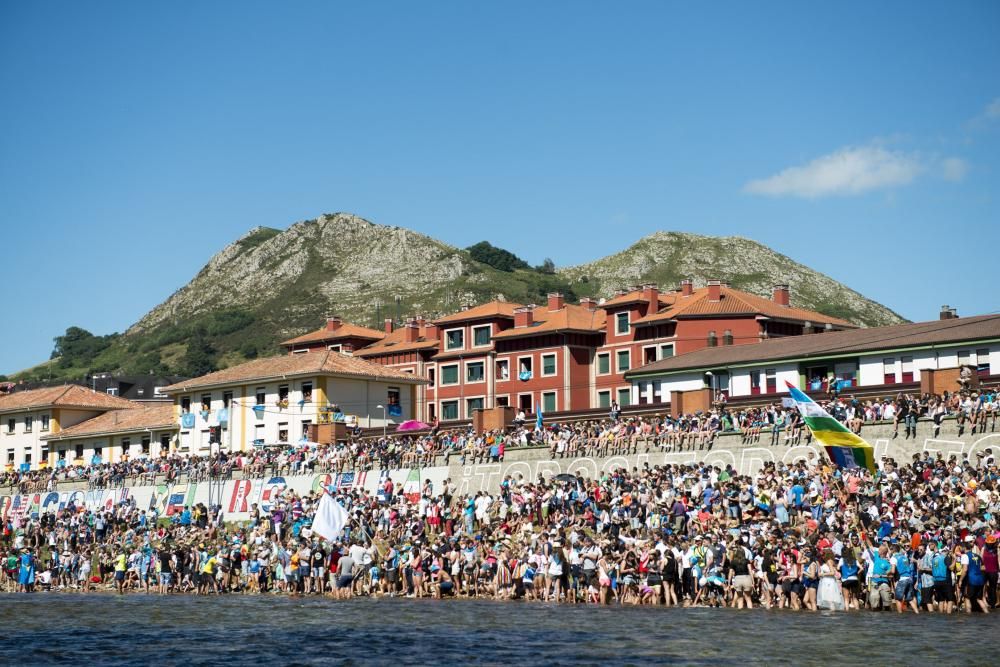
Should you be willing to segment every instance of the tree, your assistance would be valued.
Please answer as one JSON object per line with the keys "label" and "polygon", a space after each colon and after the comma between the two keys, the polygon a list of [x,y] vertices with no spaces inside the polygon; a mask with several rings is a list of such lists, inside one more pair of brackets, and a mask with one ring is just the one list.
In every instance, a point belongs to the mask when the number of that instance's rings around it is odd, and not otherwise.
{"label": "tree", "polygon": [[52,359],[59,358],[59,366],[63,368],[89,365],[100,353],[108,348],[118,335],[96,336],[83,328],[72,326],[67,329],[64,335],[54,338],[55,345],[51,357]]}
{"label": "tree", "polygon": [[485,264],[502,271],[511,272],[517,269],[526,269],[530,267],[526,262],[514,254],[506,250],[494,246],[487,241],[483,241],[467,248],[472,259]]}
{"label": "tree", "polygon": [[192,377],[198,377],[217,370],[215,355],[216,351],[208,339],[207,333],[204,327],[197,327],[193,331],[188,343],[181,365],[184,373]]}
{"label": "tree", "polygon": [[555,274],[555,264],[551,258],[545,258],[543,262],[540,266],[536,267],[536,270],[542,273],[549,274]]}

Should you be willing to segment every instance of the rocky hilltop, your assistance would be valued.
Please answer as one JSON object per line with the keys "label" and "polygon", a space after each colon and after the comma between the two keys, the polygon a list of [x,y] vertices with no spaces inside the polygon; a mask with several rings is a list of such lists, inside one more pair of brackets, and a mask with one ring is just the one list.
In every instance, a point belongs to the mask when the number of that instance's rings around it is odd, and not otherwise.
{"label": "rocky hilltop", "polygon": [[484,242],[463,250],[405,228],[379,225],[350,214],[337,213],[294,224],[287,229],[255,228],[222,250],[188,283],[130,327],[124,335],[106,337],[93,356],[56,360],[35,368],[21,376],[65,380],[77,379],[92,371],[190,373],[276,352],[279,341],[319,327],[326,315],[337,314],[354,323],[381,328],[383,317],[398,318],[417,313],[433,317],[494,298],[525,303],[542,303],[548,291],[562,291],[571,302],[583,296],[608,297],[621,288],[652,281],[669,290],[688,276],[698,285],[710,279],[727,280],[735,287],[768,296],[776,282],[790,283],[793,304],[869,326],[903,322],[896,313],[831,279],[756,242],[736,237],[721,238],[662,231],[648,236],[621,252],[581,265],[557,269],[551,261],[534,268],[507,251]]}

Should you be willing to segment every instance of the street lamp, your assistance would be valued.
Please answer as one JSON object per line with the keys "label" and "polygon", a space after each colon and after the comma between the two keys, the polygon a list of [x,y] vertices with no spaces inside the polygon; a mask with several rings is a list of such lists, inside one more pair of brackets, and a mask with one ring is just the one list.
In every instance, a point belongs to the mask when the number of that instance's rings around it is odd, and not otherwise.
{"label": "street lamp", "polygon": [[375,407],[383,410],[383,438],[385,438],[387,433],[387,424],[386,407],[380,404]]}

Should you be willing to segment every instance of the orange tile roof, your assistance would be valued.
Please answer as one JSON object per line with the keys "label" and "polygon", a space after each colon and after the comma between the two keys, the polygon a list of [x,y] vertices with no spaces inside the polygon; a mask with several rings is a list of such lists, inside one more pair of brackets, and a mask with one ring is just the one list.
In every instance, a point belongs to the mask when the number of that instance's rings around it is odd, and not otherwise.
{"label": "orange tile roof", "polygon": [[818,324],[830,323],[839,326],[852,328],[856,326],[845,320],[820,313],[791,306],[781,306],[771,299],[728,287],[720,287],[720,301],[710,301],[708,287],[695,289],[690,297],[678,296],[674,305],[657,313],[640,318],[636,323],[644,323],[668,320],[682,317],[720,315],[761,315],[772,318],[808,321]]}
{"label": "orange tile roof", "polygon": [[347,338],[359,338],[373,340],[381,340],[386,334],[382,331],[343,322],[337,330],[329,331],[325,327],[282,342],[281,346],[292,346],[298,344],[328,341],[339,340]]}
{"label": "orange tile roof", "polygon": [[[604,308],[640,302],[645,302],[642,290],[634,290],[606,300],[599,306]],[[673,291],[659,293],[658,300],[661,306],[668,306],[674,303],[677,296]]]}
{"label": "orange tile roof", "polygon": [[403,381],[412,383],[424,381],[408,374],[352,356],[330,351],[320,351],[306,354],[286,355],[257,359],[166,387],[162,391],[175,394],[203,387],[238,384],[246,382],[271,380],[289,376],[312,375],[326,375],[364,378],[378,380]]}
{"label": "orange tile roof", "polygon": [[426,328],[421,329],[417,342],[405,342],[405,327],[400,327],[380,340],[356,352],[354,356],[367,357],[385,354],[393,354],[416,350],[437,349],[439,343],[438,339],[428,339],[424,336]]}
{"label": "orange tile roof", "polygon": [[439,324],[454,323],[477,319],[484,319],[494,317],[503,317],[513,319],[513,311],[521,306],[520,304],[503,301],[495,300],[471,308],[444,316],[434,321],[433,324]]}
{"label": "orange tile roof", "polygon": [[606,321],[606,312],[600,308],[593,310],[574,304],[566,304],[563,308],[557,311],[549,311],[546,306],[536,307],[533,311],[533,325],[529,327],[511,328],[494,334],[493,339],[502,339],[522,337],[562,331],[601,332],[605,329]]}
{"label": "orange tile roof", "polygon": [[159,405],[109,411],[101,415],[49,435],[43,436],[42,440],[54,441],[80,437],[124,433],[154,429],[164,429],[177,426],[174,414],[174,406],[170,404]]}
{"label": "orange tile roof", "polygon": [[77,385],[65,385],[25,391],[19,391],[0,397],[0,413],[20,411],[48,407],[68,407],[101,410],[111,410],[137,407],[135,402]]}

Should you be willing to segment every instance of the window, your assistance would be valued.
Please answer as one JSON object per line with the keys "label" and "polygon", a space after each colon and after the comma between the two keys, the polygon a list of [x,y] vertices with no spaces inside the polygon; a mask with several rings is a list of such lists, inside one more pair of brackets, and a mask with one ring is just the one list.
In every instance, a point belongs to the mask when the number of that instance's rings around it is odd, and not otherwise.
{"label": "window", "polygon": [[713,330],[709,331],[707,339],[707,347],[717,347],[718,343],[716,332]]}
{"label": "window", "polygon": [[[160,443],[161,451],[168,451],[169,449],[171,436],[168,434],[162,434],[160,437]],[[82,447],[81,452],[80,456],[82,456]]]}
{"label": "window", "polygon": [[8,450],[7,455],[7,463],[9,464],[13,464],[15,459],[15,457],[14,450]]}
{"label": "window", "polygon": [[761,392],[761,371],[750,371],[751,391],[751,395],[759,395]]}
{"label": "window", "polygon": [[302,420],[301,425],[301,436],[303,440],[310,440],[309,432],[311,424],[311,420]]}
{"label": "window", "polygon": [[495,371],[495,380],[505,381],[509,379],[509,368],[510,364],[508,359],[496,360]]}
{"label": "window", "polygon": [[342,350],[342,345],[338,344],[330,344],[332,345],[328,345],[328,350],[333,352],[340,353]]}
{"label": "window", "polygon": [[48,431],[50,427],[50,415],[42,415],[40,419],[41,419],[41,431]]}
{"label": "window", "polygon": [[265,443],[265,430],[263,424],[256,424],[254,432],[254,443],[262,445]]}
{"label": "window", "polygon": [[659,356],[660,360],[670,358],[674,356],[674,344],[663,344],[659,346]]}
{"label": "window", "polygon": [[84,452],[84,448],[83,444],[75,444],[75,458],[82,459]]}
{"label": "window", "polygon": [[289,385],[283,385],[278,387],[278,401],[287,401],[289,396]]}
{"label": "window", "polygon": [[312,402],[312,395],[313,387],[311,382],[304,382],[302,385],[302,399],[307,404]]}
{"label": "window", "polygon": [[544,392],[542,395],[542,411],[548,413],[555,412],[557,408],[556,403],[556,392],[553,391],[549,392]]}
{"label": "window", "polygon": [[958,351],[958,362],[959,366],[971,365],[972,361],[970,352],[966,350],[964,351]]}
{"label": "window", "polygon": [[620,407],[628,406],[631,401],[631,390],[627,388],[622,388],[617,390],[617,401]]}
{"label": "window", "polygon": [[191,398],[186,396],[181,398],[181,409],[182,413],[190,413]]}
{"label": "window", "polygon": [[32,461],[32,454],[30,450],[25,452],[24,461],[25,463],[30,465]]}
{"label": "window", "polygon": [[24,420],[25,426],[24,433],[28,433],[32,432],[33,428],[33,416],[26,416]]}
{"label": "window", "polygon": [[435,386],[436,372],[434,368],[428,368],[428,375],[429,387],[432,388]]}
{"label": "window", "polygon": [[278,442],[289,442],[289,435],[288,422],[278,423]]}
{"label": "window", "polygon": [[533,401],[532,394],[520,394],[518,397],[518,405],[519,409],[525,411],[523,412],[529,413],[533,411]]}
{"label": "window", "polygon": [[485,378],[484,362],[470,362],[466,364],[466,382],[472,383],[483,382]]}
{"label": "window", "polygon": [[913,366],[913,356],[905,356],[901,358],[901,362],[902,382],[913,382],[914,377]]}
{"label": "window", "polygon": [[893,358],[883,358],[883,364],[884,384],[896,384],[895,359]]}
{"label": "window", "polygon": [[118,387],[108,387],[106,390],[107,395],[116,396],[118,395]]}
{"label": "window", "polygon": [[297,349],[292,351],[292,354],[297,355],[306,354],[310,350],[306,349]]}
{"label": "window", "polygon": [[458,375],[458,366],[454,364],[447,366],[443,366],[440,368],[441,372],[441,385],[451,385],[458,384],[459,380]]}
{"label": "window", "polygon": [[556,354],[542,354],[542,376],[551,376],[556,374]]}
{"label": "window", "polygon": [[616,368],[619,373],[629,370],[630,365],[630,354],[628,350],[619,350],[616,354]]}
{"label": "window", "polygon": [[141,454],[146,455],[150,455],[151,438],[148,436],[143,436],[141,440]]}
{"label": "window", "polygon": [[766,385],[766,389],[767,393],[776,393],[777,389],[776,373],[776,369],[768,369],[765,371]]}
{"label": "window", "polygon": [[507,407],[509,404],[509,396],[496,396],[496,405],[498,406]]}
{"label": "window", "polygon": [[131,444],[130,438],[124,436],[121,441],[122,453],[123,456],[128,454]]}
{"label": "window", "polygon": [[233,392],[229,391],[223,393],[223,407],[228,409],[231,405],[233,397]]}
{"label": "window", "polygon": [[397,387],[389,387],[387,391],[387,402],[389,406],[396,406],[400,405],[400,389]]}
{"label": "window", "polygon": [[643,348],[643,364],[649,364],[655,362],[657,359],[657,349],[654,345],[654,347],[649,347]]}
{"label": "window", "polygon": [[446,332],[445,345],[446,350],[464,349],[464,329],[455,329]]}
{"label": "window", "polygon": [[479,410],[483,409],[484,403],[484,399],[480,397],[481,398],[473,398],[467,399],[466,404],[466,413],[468,418],[472,418],[474,410]]}
{"label": "window", "polygon": [[733,335],[731,330],[728,329],[723,332],[723,346],[729,346],[733,345],[733,339],[734,341]]}
{"label": "window", "polygon": [[616,314],[616,333],[620,335],[629,333],[629,314],[625,312]]}
{"label": "window", "polygon": [[519,377],[522,379],[529,379],[532,377],[533,365],[533,361],[531,357],[519,358]]}
{"label": "window", "polygon": [[610,373],[610,353],[605,352],[597,354],[597,375],[605,375]]}
{"label": "window", "polygon": [[205,394],[201,396],[201,410],[205,411],[209,411],[211,408],[212,397],[211,394]]}
{"label": "window", "polygon": [[990,353],[988,349],[976,349],[977,369],[978,376],[986,376],[990,375]]}
{"label": "window", "polygon": [[7,420],[7,433],[13,434],[15,431],[16,420],[12,418]]}
{"label": "window", "polygon": [[490,345],[491,333],[491,325],[485,325],[483,326],[473,327],[473,339],[474,337],[473,345],[478,347]]}
{"label": "window", "polygon": [[458,401],[454,400],[450,401],[445,401],[441,403],[441,418],[444,420],[453,420],[458,419]]}
{"label": "window", "polygon": [[255,394],[255,399],[256,405],[262,405],[265,403],[266,395],[266,389],[263,387],[257,387]]}
{"label": "window", "polygon": [[611,402],[611,394],[610,390],[598,391],[597,395],[598,403],[597,407],[602,408],[610,408]]}

